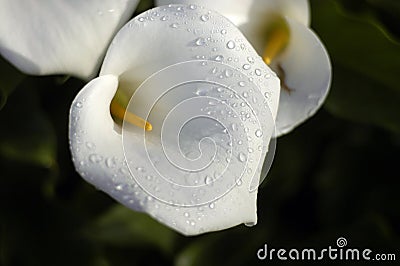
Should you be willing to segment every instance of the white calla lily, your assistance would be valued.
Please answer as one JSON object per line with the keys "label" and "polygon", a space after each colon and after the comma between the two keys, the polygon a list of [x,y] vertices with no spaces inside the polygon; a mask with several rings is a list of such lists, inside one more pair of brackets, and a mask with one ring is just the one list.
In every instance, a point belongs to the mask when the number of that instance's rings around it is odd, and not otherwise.
{"label": "white calla lily", "polygon": [[102,62],[102,58],[115,32],[130,18],[139,0],[118,0],[112,1],[90,0],[81,1],[77,0],[45,1],[23,0],[0,0],[0,54],[23,72],[34,75],[63,74],[68,74],[87,79],[94,76]]}
{"label": "white calla lily", "polygon": [[326,50],[321,42],[312,30],[308,28],[310,22],[308,0],[251,0],[241,1],[221,0],[217,1],[207,0],[157,0],[158,5],[189,3],[198,4],[217,11],[228,18],[238,26],[264,60],[278,75],[282,82],[282,86],[277,121],[276,119],[277,136],[288,133],[311,116],[320,108],[328,93],[331,81],[331,64]]}
{"label": "white calla lily", "polygon": [[[159,221],[185,235],[194,235],[228,228],[242,223],[253,224],[257,223],[256,204],[258,182],[270,139],[274,133],[274,122],[278,109],[280,81],[264,62],[242,34],[229,20],[213,11],[193,5],[175,5],[153,9],[143,13],[126,24],[115,37],[105,57],[100,76],[86,85],[73,102],[70,117],[70,141],[73,160],[77,170],[85,179],[131,209],[146,212]],[[111,104],[117,90],[131,97],[126,110],[122,127],[115,123],[111,115],[120,112],[120,107]]]}

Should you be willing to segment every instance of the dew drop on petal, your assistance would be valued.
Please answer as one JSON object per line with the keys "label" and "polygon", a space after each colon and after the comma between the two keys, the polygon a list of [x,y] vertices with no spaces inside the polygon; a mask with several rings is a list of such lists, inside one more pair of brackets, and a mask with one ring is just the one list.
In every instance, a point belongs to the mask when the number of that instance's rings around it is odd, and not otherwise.
{"label": "dew drop on petal", "polygon": [[101,155],[95,154],[91,154],[89,157],[89,161],[93,163],[97,163],[101,162],[103,158],[102,157]]}
{"label": "dew drop on petal", "polygon": [[93,150],[97,147],[96,146],[95,144],[91,142],[87,142],[86,145],[87,148],[91,150]]}
{"label": "dew drop on petal", "polygon": [[228,41],[226,45],[228,49],[234,49],[236,46],[235,42],[231,40],[229,41]]}
{"label": "dew drop on petal", "polygon": [[116,159],[115,157],[109,157],[111,158],[107,158],[105,164],[106,162],[106,166],[109,168],[114,168],[116,165],[117,164]]}
{"label": "dew drop on petal", "polygon": [[246,155],[242,152],[240,152],[238,158],[240,162],[245,162],[247,158]]}
{"label": "dew drop on petal", "polygon": [[214,209],[215,208],[215,204],[214,203],[210,203],[209,206],[210,209]]}
{"label": "dew drop on petal", "polygon": [[225,58],[221,55],[218,55],[214,57],[214,60],[219,62],[223,60]]}
{"label": "dew drop on petal", "polygon": [[262,132],[260,129],[257,129],[255,132],[256,137],[262,137],[263,133]]}
{"label": "dew drop on petal", "polygon": [[207,15],[201,15],[200,18],[201,21],[205,22],[209,20],[209,16]]}
{"label": "dew drop on petal", "polygon": [[211,185],[213,183],[213,179],[209,176],[206,176],[204,181],[206,185]]}
{"label": "dew drop on petal", "polygon": [[228,69],[227,69],[224,71],[225,77],[231,77],[233,74],[232,70]]}
{"label": "dew drop on petal", "polygon": [[244,64],[243,67],[244,70],[248,70],[252,67],[248,64]]}
{"label": "dew drop on petal", "polygon": [[252,227],[256,225],[256,223],[254,222],[249,222],[244,224],[246,225],[244,226],[251,227]]}
{"label": "dew drop on petal", "polygon": [[200,37],[196,39],[195,44],[198,46],[204,46],[206,44],[206,40],[204,38]]}
{"label": "dew drop on petal", "polygon": [[232,123],[231,126],[232,130],[235,131],[237,130],[237,125],[234,123]]}

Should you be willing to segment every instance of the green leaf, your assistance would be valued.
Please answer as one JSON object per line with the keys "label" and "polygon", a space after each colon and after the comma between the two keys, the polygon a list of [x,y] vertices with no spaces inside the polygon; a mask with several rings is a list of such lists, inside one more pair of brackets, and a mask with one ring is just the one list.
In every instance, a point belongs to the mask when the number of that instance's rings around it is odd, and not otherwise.
{"label": "green leaf", "polygon": [[177,236],[175,232],[157,222],[146,214],[133,211],[119,204],[113,207],[97,219],[88,229],[88,235],[90,238],[99,242],[113,246],[122,247],[153,247],[157,248],[165,254],[170,254],[174,246],[174,242]]}
{"label": "green leaf", "polygon": [[400,134],[400,92],[395,91],[388,88],[378,82],[368,79],[362,75],[339,66],[335,68],[335,75],[331,91],[325,106],[332,114],[353,121],[376,125]]}
{"label": "green leaf", "polygon": [[328,110],[339,117],[381,126],[400,133],[400,120],[396,114],[400,113],[400,108],[398,104],[400,97],[399,73],[400,65],[400,44],[392,40],[376,25],[380,24],[373,18],[364,15],[356,16],[351,16],[343,13],[333,1],[314,1],[313,10],[314,27],[327,47],[333,63],[333,80],[332,89],[327,102]]}
{"label": "green leaf", "polygon": [[15,91],[9,99],[9,103],[5,107],[0,113],[0,123],[2,127],[0,134],[0,156],[4,157],[11,160],[35,164],[44,167],[49,168],[54,164],[56,155],[56,137],[52,125],[40,107],[38,98],[36,92],[33,88],[26,88],[23,86]]}

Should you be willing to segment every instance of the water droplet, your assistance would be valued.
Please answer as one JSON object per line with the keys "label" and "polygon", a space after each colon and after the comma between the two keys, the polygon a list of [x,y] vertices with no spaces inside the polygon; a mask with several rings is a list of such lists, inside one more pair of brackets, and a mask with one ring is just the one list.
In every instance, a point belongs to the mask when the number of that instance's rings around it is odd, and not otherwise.
{"label": "water droplet", "polygon": [[260,69],[256,69],[255,72],[255,73],[257,76],[261,76],[261,70]]}
{"label": "water droplet", "polygon": [[237,125],[234,123],[232,123],[231,126],[232,130],[235,131],[237,130]]}
{"label": "water droplet", "polygon": [[240,162],[245,162],[247,158],[247,156],[242,152],[240,152],[238,158]]}
{"label": "water droplet", "polygon": [[87,148],[91,150],[94,150],[96,148],[95,144],[91,142],[87,142],[86,145]]}
{"label": "water droplet", "polygon": [[177,11],[183,11],[183,7],[179,6],[178,8],[177,6]]}
{"label": "water droplet", "polygon": [[102,161],[103,159],[103,157],[101,155],[93,154],[89,156],[89,158],[90,162],[94,163],[98,163]]}
{"label": "water droplet", "polygon": [[106,161],[106,166],[109,168],[114,168],[116,166],[117,162],[115,157],[109,157],[111,158],[107,158]]}
{"label": "water droplet", "polygon": [[83,107],[83,103],[78,101],[78,102],[75,103],[75,106],[78,108],[82,108]]}
{"label": "water droplet", "polygon": [[258,128],[255,132],[256,137],[262,137],[263,135],[262,131],[259,129]]}
{"label": "water droplet", "polygon": [[187,212],[185,212],[184,215],[186,217],[190,217],[190,214]]}
{"label": "water droplet", "polygon": [[215,208],[215,204],[214,203],[210,203],[209,206],[210,209],[214,209]]}
{"label": "water droplet", "polygon": [[248,150],[249,153],[252,153],[253,151],[253,149],[249,147]]}
{"label": "water droplet", "polygon": [[236,46],[235,42],[231,40],[229,41],[228,41],[226,45],[228,49],[234,49]]}
{"label": "water droplet", "polygon": [[218,55],[214,57],[214,60],[219,62],[223,60],[225,58],[221,55]]}
{"label": "water droplet", "polygon": [[247,84],[243,81],[241,81],[238,83],[240,87],[243,87]]}
{"label": "water droplet", "polygon": [[245,98],[249,97],[248,96],[248,93],[247,92],[243,92],[242,96]]}
{"label": "water droplet", "polygon": [[248,64],[244,64],[243,67],[244,70],[248,70],[252,67]]}
{"label": "water droplet", "polygon": [[189,4],[189,9],[194,10],[198,7],[197,6],[193,4],[191,4],[190,6]]}
{"label": "water droplet", "polygon": [[242,184],[242,180],[240,179],[239,178],[236,182],[237,186],[241,186]]}
{"label": "water droplet", "polygon": [[233,71],[229,69],[226,69],[224,72],[225,76],[227,77],[231,77],[233,75]]}
{"label": "water droplet", "polygon": [[245,223],[245,226],[250,227],[252,227],[256,225],[256,223],[254,222],[249,222]]}
{"label": "water droplet", "polygon": [[247,61],[252,64],[255,62],[253,57],[247,57]]}
{"label": "water droplet", "polygon": [[204,38],[200,37],[196,39],[195,44],[198,46],[202,46],[206,44],[206,40]]}
{"label": "water droplet", "polygon": [[213,183],[213,179],[209,176],[206,176],[204,181],[206,185],[211,185]]}
{"label": "water droplet", "polygon": [[179,25],[177,23],[173,23],[169,26],[172,28],[176,28],[174,29],[178,28]]}
{"label": "water droplet", "polygon": [[207,15],[201,15],[200,18],[201,21],[205,22],[209,20],[209,16]]}
{"label": "water droplet", "polygon": [[121,184],[118,185],[117,186],[116,184],[115,189],[119,191],[123,190],[123,185]]}
{"label": "water droplet", "polygon": [[223,35],[227,34],[227,30],[223,29],[221,31],[222,36]]}
{"label": "water droplet", "polygon": [[167,16],[162,16],[160,20],[162,21],[166,21],[170,18]]}
{"label": "water droplet", "polygon": [[143,17],[141,17],[137,20],[140,22],[144,22],[145,20],[145,18]]}
{"label": "water droplet", "polygon": [[265,92],[264,95],[268,100],[271,96],[271,93],[269,92]]}

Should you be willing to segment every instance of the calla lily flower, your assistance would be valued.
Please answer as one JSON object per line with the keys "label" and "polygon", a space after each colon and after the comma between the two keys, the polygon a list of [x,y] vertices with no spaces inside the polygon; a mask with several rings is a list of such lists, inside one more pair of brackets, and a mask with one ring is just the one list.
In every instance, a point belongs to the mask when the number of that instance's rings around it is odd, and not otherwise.
{"label": "calla lily flower", "polygon": [[189,3],[205,6],[216,11],[230,19],[243,33],[268,65],[277,73],[281,80],[281,91],[278,114],[276,122],[277,136],[288,133],[311,116],[320,108],[328,93],[331,81],[331,64],[325,48],[314,32],[309,28],[310,20],[308,0],[302,0],[193,0],[157,0],[158,5]]}
{"label": "calla lily flower", "polygon": [[138,0],[116,0],[112,1],[90,0],[81,1],[77,0],[42,1],[26,0],[0,0],[0,54],[23,72],[32,75],[69,74],[85,79],[95,76],[101,64],[105,52],[116,31],[129,19],[137,5]]}
{"label": "calla lily flower", "polygon": [[[185,235],[193,235],[224,229],[241,224],[254,225],[257,221],[256,204],[258,183],[270,140],[274,133],[274,123],[278,109],[280,81],[234,24],[218,13],[196,5],[173,5],[151,9],[131,20],[118,32],[108,50],[100,72],[100,76],[89,82],[76,97],[71,107],[69,136],[71,150],[75,167],[83,178],[131,209],[147,213],[162,223]],[[128,103],[123,104],[119,96],[128,98]]]}

